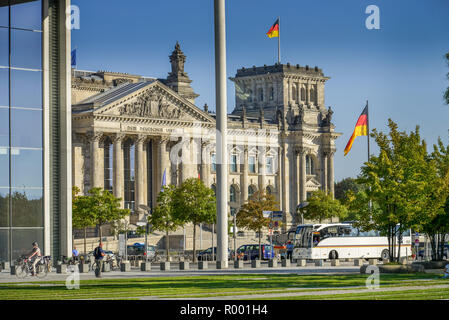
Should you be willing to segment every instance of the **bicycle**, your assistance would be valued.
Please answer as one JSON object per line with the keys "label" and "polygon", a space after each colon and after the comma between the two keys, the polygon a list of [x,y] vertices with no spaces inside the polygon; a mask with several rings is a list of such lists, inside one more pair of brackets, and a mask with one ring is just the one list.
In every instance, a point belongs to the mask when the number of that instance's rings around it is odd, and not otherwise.
{"label": "bicycle", "polygon": [[[33,267],[31,261],[27,258],[19,258],[16,262],[16,266],[15,273],[16,277],[20,278],[24,278],[30,274],[32,274]],[[51,258],[50,256],[45,256],[38,261],[35,266],[35,273],[37,277],[41,278],[45,277],[51,268],[51,264],[49,263]]]}

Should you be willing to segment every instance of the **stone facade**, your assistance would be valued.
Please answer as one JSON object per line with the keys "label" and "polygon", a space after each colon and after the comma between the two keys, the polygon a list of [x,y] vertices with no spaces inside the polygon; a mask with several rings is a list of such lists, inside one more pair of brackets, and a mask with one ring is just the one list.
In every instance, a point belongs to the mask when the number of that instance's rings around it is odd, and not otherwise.
{"label": "stone facade", "polygon": [[[108,72],[72,71],[73,183],[84,192],[93,187],[101,187],[112,190],[116,196],[121,197],[123,206],[135,209],[130,221],[134,223],[140,218],[138,204],[154,206],[165,171],[167,184],[179,184],[187,178],[199,176],[207,186],[215,187],[216,175],[214,168],[215,146],[215,114],[208,111],[207,104],[202,110],[193,103],[197,96],[190,86],[191,81],[184,71],[185,56],[177,43],[170,59],[173,68],[165,80]],[[236,212],[252,192],[263,189],[275,195],[284,214],[283,229],[287,230],[299,222],[296,213],[297,204],[306,200],[309,192],[319,189],[334,191],[334,140],[341,135],[335,132],[332,122],[332,109],[324,107],[324,84],[329,78],[324,76],[321,69],[288,65],[241,68],[232,79],[236,89],[236,108],[228,117],[229,187],[229,205],[231,214]]]}

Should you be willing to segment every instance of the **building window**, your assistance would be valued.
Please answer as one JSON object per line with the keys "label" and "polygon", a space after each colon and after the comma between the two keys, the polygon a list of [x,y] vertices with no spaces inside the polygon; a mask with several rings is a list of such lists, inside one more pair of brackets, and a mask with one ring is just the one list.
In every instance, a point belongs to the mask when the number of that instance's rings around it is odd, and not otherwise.
{"label": "building window", "polygon": [[113,190],[113,145],[108,137],[104,142],[104,189],[110,191],[112,194]]}
{"label": "building window", "polygon": [[309,175],[313,175],[315,174],[315,170],[313,158],[311,156],[307,155],[306,158],[306,174]]}
{"label": "building window", "polygon": [[211,155],[211,169],[214,174],[216,171],[216,155],[217,154],[213,153]]}
{"label": "building window", "polygon": [[304,87],[302,87],[301,90],[301,101],[305,101],[305,100],[306,96],[305,98],[306,92]]}
{"label": "building window", "polygon": [[274,89],[272,86],[270,89],[270,100],[274,100]]}
{"label": "building window", "polygon": [[258,92],[259,94],[258,93],[259,98],[259,102],[260,100],[261,102],[265,100],[264,99],[263,94],[264,96],[263,90],[261,87]]}
{"label": "building window", "polygon": [[[43,249],[44,231],[43,188],[44,184],[43,155],[43,105],[42,62],[43,58],[42,47],[42,0],[37,1],[0,1],[0,230],[0,261],[11,261],[29,252],[31,243],[36,240]],[[54,140],[50,136],[50,143]]]}
{"label": "building window", "polygon": [[254,186],[250,185],[248,188],[248,196],[249,198],[254,194],[256,190]]}
{"label": "building window", "polygon": [[293,83],[292,90],[292,100],[297,101],[297,86],[294,84]]}
{"label": "building window", "polygon": [[273,192],[271,187],[269,186],[267,186],[266,189],[266,193],[269,195],[271,195]]}
{"label": "building window", "polygon": [[256,173],[256,157],[254,156],[249,156],[248,159],[248,165],[249,173]]}
{"label": "building window", "polygon": [[231,154],[230,163],[230,168],[231,172],[235,173],[236,171],[237,173],[237,155],[233,154],[232,156]]}
{"label": "building window", "polygon": [[236,202],[236,190],[234,186],[232,185],[230,188],[230,202],[232,203]]}
{"label": "building window", "polygon": [[252,90],[248,90],[248,102],[252,102],[253,100],[253,94]]}
{"label": "building window", "polygon": [[266,173],[269,174],[273,174],[273,157],[267,157],[266,160]]}

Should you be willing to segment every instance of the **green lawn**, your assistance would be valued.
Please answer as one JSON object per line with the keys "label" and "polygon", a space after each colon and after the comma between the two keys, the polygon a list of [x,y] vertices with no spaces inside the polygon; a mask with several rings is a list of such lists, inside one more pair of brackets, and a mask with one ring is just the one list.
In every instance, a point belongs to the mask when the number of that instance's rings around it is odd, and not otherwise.
{"label": "green lawn", "polygon": [[[354,275],[280,275],[253,274],[249,275],[237,275],[151,278],[81,280],[79,290],[68,290],[65,286],[65,281],[54,282],[38,282],[31,284],[21,285],[16,283],[0,284],[0,300],[8,300],[13,299],[24,300],[49,299],[53,300],[66,299],[126,299],[147,296],[166,298],[186,298],[249,295],[268,293],[303,292],[314,292],[329,289],[337,289],[346,290],[359,288],[364,289],[367,275],[358,274]],[[449,285],[449,281],[441,279],[432,274],[386,274],[381,276],[380,281],[381,288],[388,287],[405,287],[399,292],[348,293],[350,294],[309,296],[283,297],[279,299],[416,299],[432,299],[449,298],[449,289],[407,290],[407,286]],[[40,286],[41,283],[54,285],[52,286]]]}

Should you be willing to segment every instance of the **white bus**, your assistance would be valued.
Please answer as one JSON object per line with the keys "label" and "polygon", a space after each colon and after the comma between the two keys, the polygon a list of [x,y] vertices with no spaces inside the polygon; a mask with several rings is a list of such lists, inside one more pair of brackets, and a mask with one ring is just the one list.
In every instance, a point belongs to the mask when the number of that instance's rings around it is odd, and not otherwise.
{"label": "white bus", "polygon": [[[381,259],[389,257],[388,240],[387,236],[381,236],[378,231],[371,231],[363,232],[349,223],[334,223],[332,224],[317,224],[303,225],[296,236],[295,246],[292,255],[292,259],[309,259],[313,260],[318,259],[369,258],[376,258]],[[403,257],[412,255],[411,231],[407,230],[402,236],[400,256]],[[396,250],[398,250],[397,241],[396,243]]]}

